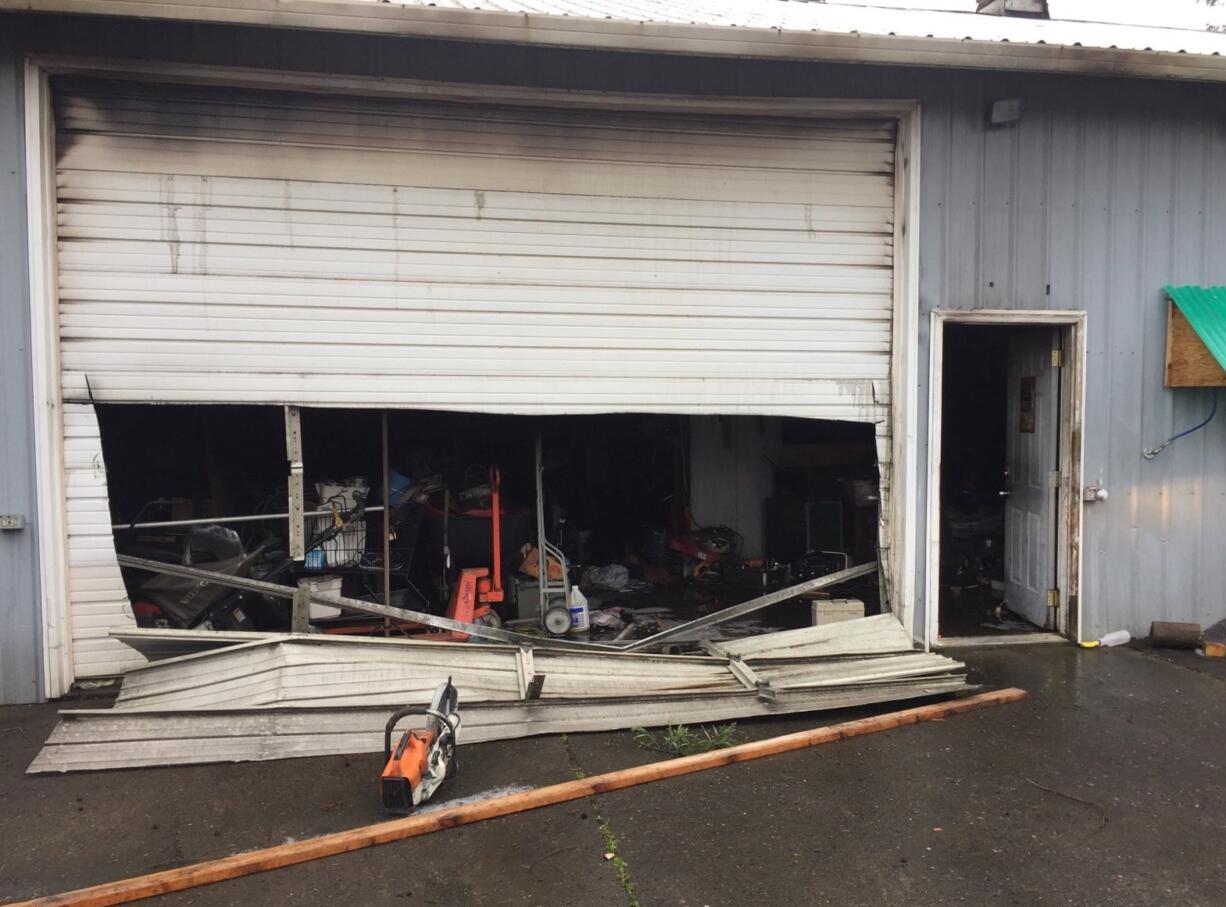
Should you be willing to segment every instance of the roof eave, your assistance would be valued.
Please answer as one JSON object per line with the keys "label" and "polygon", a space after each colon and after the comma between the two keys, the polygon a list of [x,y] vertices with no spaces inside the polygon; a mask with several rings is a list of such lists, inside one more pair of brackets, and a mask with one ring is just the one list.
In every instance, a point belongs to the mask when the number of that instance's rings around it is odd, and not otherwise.
{"label": "roof eave", "polygon": [[1215,82],[1226,81],[1226,56],[979,40],[679,24],[411,6],[389,3],[322,2],[318,0],[0,0],[0,11],[29,12],[214,23],[594,50],[744,58],[1120,76]]}

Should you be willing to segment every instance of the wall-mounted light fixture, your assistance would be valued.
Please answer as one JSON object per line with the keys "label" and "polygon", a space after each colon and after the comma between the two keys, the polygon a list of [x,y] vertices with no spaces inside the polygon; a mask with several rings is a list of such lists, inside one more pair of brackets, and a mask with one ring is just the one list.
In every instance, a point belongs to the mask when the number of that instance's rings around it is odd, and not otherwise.
{"label": "wall-mounted light fixture", "polygon": [[1019,98],[993,100],[988,113],[988,125],[992,127],[998,127],[1019,122],[1022,118],[1024,107],[1023,99]]}

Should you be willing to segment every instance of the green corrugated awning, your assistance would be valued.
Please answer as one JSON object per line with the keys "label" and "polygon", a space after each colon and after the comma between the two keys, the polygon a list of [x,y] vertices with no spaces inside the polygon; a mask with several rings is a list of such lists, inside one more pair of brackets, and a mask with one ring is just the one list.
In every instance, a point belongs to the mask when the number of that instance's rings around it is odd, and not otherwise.
{"label": "green corrugated awning", "polygon": [[1207,287],[1191,286],[1167,286],[1164,290],[1186,319],[1222,368],[1226,370],[1226,287],[1220,286]]}

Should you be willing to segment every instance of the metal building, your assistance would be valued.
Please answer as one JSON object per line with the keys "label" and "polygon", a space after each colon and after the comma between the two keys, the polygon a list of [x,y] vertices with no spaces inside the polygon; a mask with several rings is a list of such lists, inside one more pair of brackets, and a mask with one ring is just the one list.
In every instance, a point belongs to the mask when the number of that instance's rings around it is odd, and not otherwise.
{"label": "metal building", "polygon": [[[881,561],[888,603],[921,644],[939,644],[940,425],[948,425],[946,369],[971,325],[1008,332],[1009,394],[1000,414],[1027,435],[1009,448],[1010,599],[1035,624],[1074,639],[1167,618],[1211,622],[1225,616],[1226,457],[1220,420],[1149,458],[1142,454],[1206,414],[1214,391],[1165,387],[1166,285],[1226,283],[1226,67],[1222,34],[785,2],[661,9],[646,23],[630,8],[518,4],[507,13],[410,3],[146,3],[139,19],[99,2],[1,3],[0,68],[0,286],[4,430],[0,510],[17,518],[0,536],[0,692],[7,703],[61,695],[74,679],[121,671],[135,656],[105,635],[130,614],[114,553],[95,403],[244,403],[404,407],[504,413],[656,412],[844,419],[874,424],[882,479]],[[516,343],[490,352],[470,339],[492,313]],[[599,367],[564,353],[576,333],[604,351]]]}

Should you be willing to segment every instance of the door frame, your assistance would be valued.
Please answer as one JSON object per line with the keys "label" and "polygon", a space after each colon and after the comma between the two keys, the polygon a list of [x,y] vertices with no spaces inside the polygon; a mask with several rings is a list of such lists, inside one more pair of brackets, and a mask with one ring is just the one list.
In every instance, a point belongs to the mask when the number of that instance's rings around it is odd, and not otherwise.
{"label": "door frame", "polygon": [[[939,575],[940,555],[943,380],[944,335],[947,323],[1008,327],[1047,326],[1062,328],[1064,353],[1060,386],[1059,447],[1057,517],[1061,536],[1057,540],[1056,559],[1058,598],[1057,634],[1075,641],[1081,638],[1081,581],[1084,389],[1087,312],[1072,310],[960,310],[939,309],[930,311],[929,338],[929,399],[926,452],[927,462],[927,510],[925,564],[925,607],[924,640],[926,649],[939,645]],[[1050,640],[1051,634],[1021,634],[1018,642]]]}
{"label": "door frame", "polygon": [[55,127],[51,101],[50,76],[69,74],[158,83],[304,92],[328,95],[443,100],[460,104],[497,104],[566,109],[707,114],[733,117],[768,115],[819,119],[878,118],[896,121],[894,176],[893,275],[889,391],[890,461],[877,451],[891,499],[879,526],[879,557],[893,612],[908,632],[915,633],[918,566],[919,436],[919,262],[921,106],[917,99],[812,98],[670,95],[461,83],[190,63],[33,54],[25,56],[24,97],[28,242],[39,532],[40,613],[42,621],[43,693],[48,699],[63,696],[74,680],[71,615],[69,607],[64,460],[56,250]]}

